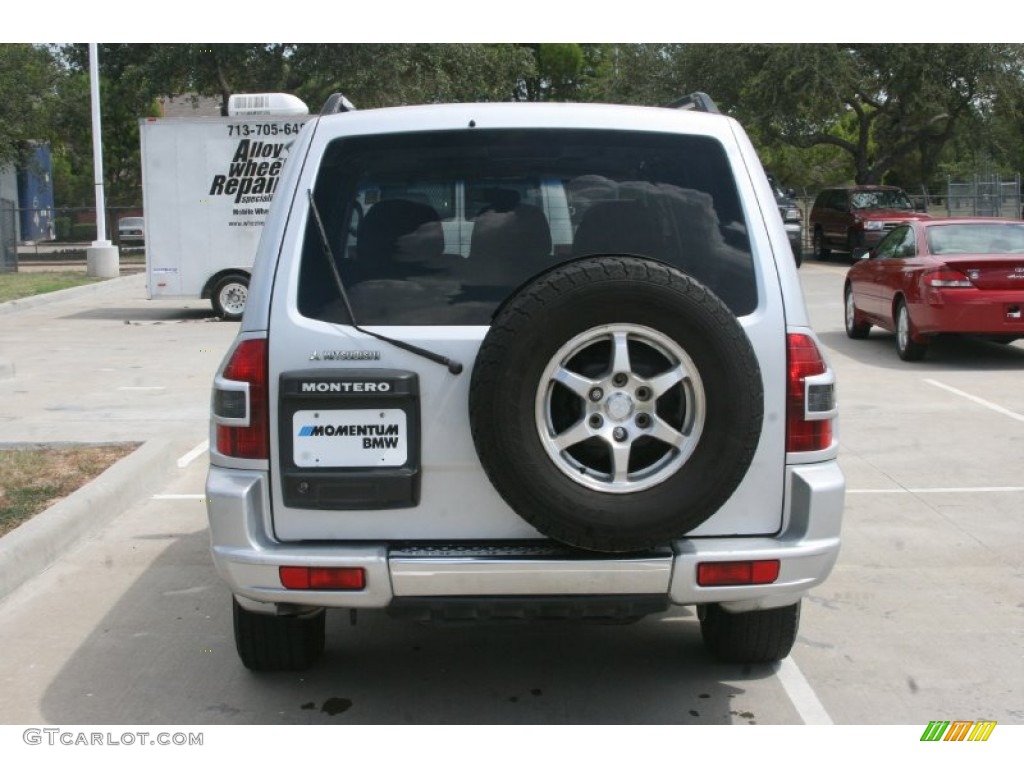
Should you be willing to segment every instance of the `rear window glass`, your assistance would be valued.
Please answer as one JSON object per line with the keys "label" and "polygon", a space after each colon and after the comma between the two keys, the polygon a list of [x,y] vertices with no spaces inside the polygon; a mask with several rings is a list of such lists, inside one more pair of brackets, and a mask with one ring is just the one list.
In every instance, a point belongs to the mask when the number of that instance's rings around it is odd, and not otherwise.
{"label": "rear window glass", "polygon": [[972,254],[1017,254],[1024,253],[1024,224],[992,222],[994,223],[969,223],[932,226],[927,229],[927,240],[931,253],[939,255]]}
{"label": "rear window glass", "polygon": [[[747,229],[724,148],[710,138],[633,132],[561,130],[474,130],[344,138],[330,144],[319,172],[314,197],[333,256],[358,323],[368,325],[488,325],[500,304],[529,279],[563,261],[597,254],[630,254],[660,260],[687,272],[715,291],[738,316],[755,310],[757,297]],[[345,311],[320,231],[311,215],[303,252],[298,292],[298,311],[311,318],[340,323],[354,322]]]}

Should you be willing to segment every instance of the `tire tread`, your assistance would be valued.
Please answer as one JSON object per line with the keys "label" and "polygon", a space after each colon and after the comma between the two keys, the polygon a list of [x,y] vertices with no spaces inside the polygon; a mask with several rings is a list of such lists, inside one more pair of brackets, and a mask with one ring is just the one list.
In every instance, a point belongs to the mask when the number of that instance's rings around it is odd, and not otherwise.
{"label": "tire tread", "polygon": [[800,602],[790,606],[739,613],[729,613],[716,603],[704,606],[701,621],[702,638],[706,648],[720,661],[734,663],[764,663],[780,661],[789,654],[797,636],[799,626]]}
{"label": "tire tread", "polygon": [[313,665],[323,653],[325,640],[325,613],[322,609],[311,616],[273,616],[256,613],[243,608],[237,601],[233,601],[233,622],[237,653],[245,666],[254,671],[296,671],[306,669]]}

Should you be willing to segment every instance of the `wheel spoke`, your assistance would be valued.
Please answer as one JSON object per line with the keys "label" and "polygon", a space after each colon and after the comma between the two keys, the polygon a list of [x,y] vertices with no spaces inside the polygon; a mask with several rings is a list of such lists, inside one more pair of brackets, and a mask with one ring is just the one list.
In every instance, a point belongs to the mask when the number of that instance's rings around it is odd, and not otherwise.
{"label": "wheel spoke", "polygon": [[581,398],[586,399],[590,390],[597,386],[598,382],[582,376],[563,367],[558,367],[552,375],[552,380],[564,386]]}
{"label": "wheel spoke", "polygon": [[671,369],[648,380],[647,384],[652,392],[652,399],[657,399],[672,387],[684,380],[686,377],[684,369],[681,365],[677,365]]}
{"label": "wheel spoke", "polygon": [[588,439],[592,436],[592,432],[585,421],[581,420],[571,427],[553,438],[553,443],[560,452]]}
{"label": "wheel spoke", "polygon": [[650,436],[663,442],[674,448],[679,448],[683,443],[685,439],[685,434],[677,430],[660,418],[655,417],[653,426],[649,433]]}
{"label": "wheel spoke", "polygon": [[616,331],[613,335],[613,346],[612,373],[631,373],[632,371],[628,347],[628,334],[623,331]]}
{"label": "wheel spoke", "polygon": [[631,449],[631,442],[627,441],[622,443],[611,443],[613,467],[613,482],[618,483],[625,483],[628,479],[628,472]]}
{"label": "wheel spoke", "polygon": [[[574,483],[601,493],[624,494],[646,490],[670,479],[687,463],[704,430],[707,413],[706,393],[700,369],[679,343],[659,330],[629,323],[611,323],[579,333],[550,355],[534,397],[536,427],[544,449],[554,466]],[[659,398],[665,402],[666,413],[659,417]]]}

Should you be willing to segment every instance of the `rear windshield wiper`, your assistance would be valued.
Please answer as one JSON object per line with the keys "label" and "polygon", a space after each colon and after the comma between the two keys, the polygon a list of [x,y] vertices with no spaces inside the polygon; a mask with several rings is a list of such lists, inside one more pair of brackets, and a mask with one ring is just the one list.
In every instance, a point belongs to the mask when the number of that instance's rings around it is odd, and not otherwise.
{"label": "rear windshield wiper", "polygon": [[462,363],[426,349],[363,328],[358,325],[343,282],[320,215],[314,200],[312,190],[308,190],[310,208],[316,222],[322,245],[322,252],[328,263],[337,288],[353,328],[360,332],[447,367],[448,371],[454,375],[460,374],[463,370]]}

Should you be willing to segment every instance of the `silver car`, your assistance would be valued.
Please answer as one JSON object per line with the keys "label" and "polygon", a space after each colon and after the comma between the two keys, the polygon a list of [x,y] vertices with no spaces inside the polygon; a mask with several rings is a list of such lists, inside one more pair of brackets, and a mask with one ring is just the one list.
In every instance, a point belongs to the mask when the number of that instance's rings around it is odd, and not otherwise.
{"label": "silver car", "polygon": [[232,595],[237,650],[252,670],[300,669],[313,664],[325,649],[324,609],[372,610],[424,621],[591,619],[627,622],[680,605],[696,606],[705,646],[717,660],[769,663],[788,655],[797,634],[801,597],[827,577],[838,555],[845,485],[837,457],[834,375],[810,326],[786,232],[755,150],[735,120],[713,112],[585,104],[458,104],[329,113],[306,123],[290,154],[259,246],[245,317],[213,384],[208,506],[213,558]]}
{"label": "silver car", "polygon": [[144,238],[144,217],[123,217],[118,220],[118,241],[121,243],[130,243],[134,244],[143,242]]}

